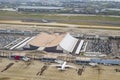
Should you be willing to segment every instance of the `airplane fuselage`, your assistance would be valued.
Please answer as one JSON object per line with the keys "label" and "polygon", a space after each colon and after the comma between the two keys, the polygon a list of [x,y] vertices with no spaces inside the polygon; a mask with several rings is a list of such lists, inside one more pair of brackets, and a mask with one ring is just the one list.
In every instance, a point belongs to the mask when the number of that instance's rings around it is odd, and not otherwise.
{"label": "airplane fuselage", "polygon": [[67,62],[64,62],[61,67],[62,70],[66,69],[65,68],[65,66]]}

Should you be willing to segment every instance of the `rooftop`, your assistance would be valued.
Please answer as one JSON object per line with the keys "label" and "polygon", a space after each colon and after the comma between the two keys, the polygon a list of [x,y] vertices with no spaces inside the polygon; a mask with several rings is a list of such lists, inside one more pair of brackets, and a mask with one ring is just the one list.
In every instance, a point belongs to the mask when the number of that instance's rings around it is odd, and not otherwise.
{"label": "rooftop", "polygon": [[65,34],[58,34],[60,33],[52,34],[45,33],[41,33],[36,36],[35,37],[35,38],[31,40],[28,44],[35,46],[42,47],[50,47],[58,45],[63,38],[64,38]]}

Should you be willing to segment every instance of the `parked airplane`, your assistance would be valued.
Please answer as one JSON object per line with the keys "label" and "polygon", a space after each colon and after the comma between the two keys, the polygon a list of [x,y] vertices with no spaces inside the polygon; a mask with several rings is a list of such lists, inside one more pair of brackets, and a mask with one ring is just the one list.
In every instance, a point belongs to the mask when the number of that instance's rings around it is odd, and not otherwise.
{"label": "parked airplane", "polygon": [[58,67],[58,70],[63,71],[67,69],[65,68],[69,68],[78,69],[76,67],[69,65],[68,66],[66,61],[63,61],[65,62],[55,65],[49,65],[52,66]]}

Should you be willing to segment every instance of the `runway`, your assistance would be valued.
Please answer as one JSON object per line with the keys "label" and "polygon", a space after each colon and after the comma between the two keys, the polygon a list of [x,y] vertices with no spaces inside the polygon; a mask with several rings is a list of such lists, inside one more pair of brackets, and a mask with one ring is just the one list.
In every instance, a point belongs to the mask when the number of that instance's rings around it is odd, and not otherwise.
{"label": "runway", "polygon": [[87,25],[79,25],[71,24],[59,23],[53,22],[49,23],[45,23],[31,22],[23,22],[19,20],[0,20],[0,24],[8,24],[21,25],[36,25],[34,27],[40,26],[47,27],[60,28],[77,28],[90,29],[100,29],[113,30],[120,30],[120,27],[112,26],[101,26]]}

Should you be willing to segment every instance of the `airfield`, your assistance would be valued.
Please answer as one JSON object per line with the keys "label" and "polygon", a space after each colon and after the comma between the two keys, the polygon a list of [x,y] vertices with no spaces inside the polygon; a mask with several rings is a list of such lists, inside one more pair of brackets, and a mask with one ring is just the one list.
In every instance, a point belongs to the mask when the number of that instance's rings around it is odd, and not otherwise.
{"label": "airfield", "polygon": [[45,23],[33,22],[26,22],[28,21],[24,22],[20,20],[0,20],[0,23],[3,24],[8,24],[21,25],[34,25],[34,27],[39,26],[49,27],[60,28],[79,28],[77,29],[81,28],[92,29],[102,29],[115,30],[120,30],[120,27],[112,26],[100,26],[86,25],[79,25],[71,24],[59,23],[53,22],[49,23]]}
{"label": "airfield", "polygon": [[[97,36],[95,35],[106,36],[114,36],[112,37],[118,36],[119,38],[120,34],[120,29],[119,22],[120,18],[118,17],[112,17],[106,16],[108,17],[102,16],[91,16],[75,15],[77,16],[71,15],[56,15],[36,14],[26,14],[9,12],[4,14],[4,12],[1,12],[0,15],[0,29],[4,31],[4,30],[8,32],[6,35],[6,33],[0,34],[1,42],[0,41],[1,44],[0,49],[1,47],[0,54],[5,53],[8,55],[7,53],[12,53],[12,51],[2,49],[4,46],[10,43],[15,40],[19,39],[23,40],[27,37],[32,37],[35,35],[43,32],[48,34],[50,35],[55,33],[59,33],[59,34],[68,32],[69,33],[73,34],[88,35],[92,35]],[[65,71],[60,71],[55,67],[49,67],[44,71],[42,75],[36,75],[46,63],[39,60],[31,60],[30,64],[26,62],[22,61],[19,60],[19,61],[12,60],[7,57],[8,58],[1,58],[0,56],[0,71],[2,71],[8,64],[13,63],[14,63],[9,69],[3,72],[0,72],[0,80],[119,80],[120,78],[120,72],[116,72],[115,69],[120,69],[120,66],[112,66],[99,65],[99,67],[85,66],[85,70],[83,71],[82,75],[78,75],[76,70],[74,69],[69,69]],[[116,47],[120,48],[118,47],[120,46],[116,46],[116,44],[119,44],[119,39],[118,41],[113,41],[115,40],[112,41],[115,47],[113,53],[116,54],[118,50],[118,54],[119,56],[119,51]],[[107,40],[100,42],[90,41],[94,44],[100,45],[98,44],[104,43],[100,46],[106,46],[106,42],[108,46],[109,44],[105,41]],[[75,66],[78,68],[82,68],[83,65],[78,65],[73,63],[69,63],[68,61],[68,64]],[[40,22],[38,21],[42,19],[49,20],[54,21],[52,22]],[[19,33],[24,33],[25,31],[31,34],[27,35],[22,35]],[[44,54],[40,54],[35,56],[39,58]],[[20,54],[23,53],[20,51],[14,51]],[[33,21],[26,21],[26,19],[31,19],[29,20],[33,19]],[[13,31],[13,33],[9,34],[10,30]],[[53,57],[52,53],[48,54],[52,56],[49,57]],[[32,51],[27,53],[32,54]],[[33,54],[37,53],[37,51],[36,50]],[[43,39],[44,40],[42,36],[42,39],[40,37],[41,41]],[[91,50],[95,49],[94,48],[94,45],[93,47]],[[56,64],[54,63],[49,63],[52,64]],[[17,32],[14,33],[14,30],[15,31]],[[97,45],[96,50],[98,46]],[[109,58],[109,57],[110,56],[106,57]],[[89,48],[91,47],[90,45]],[[35,18],[35,22],[34,20]]]}
{"label": "airfield", "polygon": [[[13,63],[14,63],[10,68],[3,72],[0,72],[0,80],[119,80],[120,78],[120,73],[115,71],[115,69],[119,69],[119,66],[111,66],[99,65],[99,67],[92,68],[94,67],[90,66],[85,66],[85,70],[82,73],[82,75],[78,75],[77,71],[74,69],[69,69],[65,71],[60,71],[55,67],[49,67],[44,71],[42,75],[36,75],[41,69],[45,64],[46,63],[39,60],[32,60],[30,64],[28,66],[27,64],[29,63],[22,61],[20,61],[12,60],[8,58],[1,58],[0,56],[0,71],[2,71],[8,64]],[[0,36],[3,40],[5,37],[5,41],[10,43],[9,41],[11,40],[12,41],[20,37],[27,37],[25,36],[19,35],[14,34],[14,35],[15,36],[11,35],[4,34]],[[102,33],[98,32],[101,30],[97,30],[96,32],[93,30],[84,31],[84,33],[90,34],[94,34],[97,33],[102,35],[103,33],[101,32]],[[119,36],[119,30],[118,33],[115,29],[116,32],[109,30],[107,32],[105,32],[107,36],[108,35],[114,35],[113,36],[118,34]],[[40,28],[38,29],[42,31],[42,33],[45,29],[45,32],[49,32],[49,30],[51,30],[53,34],[57,29],[54,30],[50,28],[48,29],[44,28]],[[25,30],[24,27],[27,27],[26,25],[18,25],[17,30]],[[78,65],[73,63],[69,63],[69,62],[67,63],[73,66],[76,66],[78,68],[82,68],[83,65]],[[4,26],[8,26],[9,27],[5,29],[10,29],[10,27],[13,27],[17,26],[15,25],[4,24]],[[5,50],[1,50],[1,54],[2,52],[3,51],[5,53],[13,53],[14,51],[13,52],[8,50],[9,51]],[[33,54],[38,53],[37,51],[30,51],[26,53]],[[42,56],[43,54],[43,53],[36,55],[36,59],[38,56],[38,58]],[[23,54],[22,53],[21,51],[15,51],[15,53]],[[54,57],[52,53],[47,53],[50,55],[48,56]],[[34,29],[30,28],[27,29],[31,31],[33,30],[34,32]],[[112,33],[110,34],[109,33],[109,31]],[[45,53],[44,53],[45,56],[47,54]],[[52,64],[56,64],[54,63],[49,63]],[[2,27],[3,27],[3,23],[2,25],[1,23]],[[56,55],[60,55],[62,54],[58,54]],[[11,29],[15,30],[13,28]],[[83,30],[82,28],[81,32]],[[22,27],[23,27],[23,28],[19,28]],[[7,41],[6,40],[7,38]],[[24,54],[24,51],[23,52]]]}
{"label": "airfield", "polygon": [[[98,70],[97,68],[93,68],[90,66],[85,66],[85,69],[83,73],[81,74],[83,75],[78,75],[76,70],[72,69],[68,69],[68,70],[62,72],[57,70],[58,69],[53,67],[49,67],[44,71],[43,75],[36,75],[40,70],[45,63],[44,63],[40,61],[32,61],[30,65],[28,67],[25,62],[21,61],[17,61],[6,59],[2,59],[0,62],[0,71],[4,69],[6,65],[8,65],[10,63],[14,63],[14,65],[7,70],[3,72],[0,72],[0,80],[118,80],[120,79],[120,75],[119,72],[115,72],[114,68],[119,68],[119,66],[106,66],[100,65],[100,69],[102,70]],[[79,68],[83,67],[81,66],[83,65],[76,65],[71,63],[67,63],[69,64],[77,66]]]}

